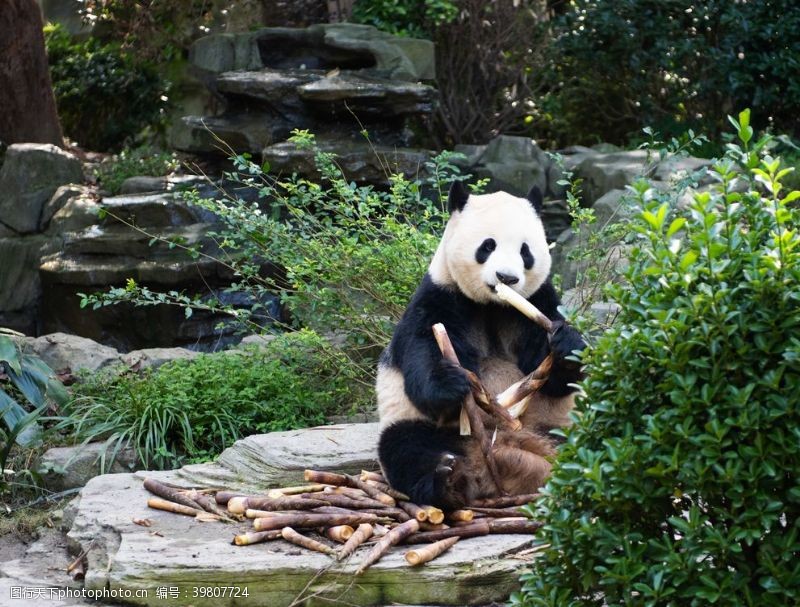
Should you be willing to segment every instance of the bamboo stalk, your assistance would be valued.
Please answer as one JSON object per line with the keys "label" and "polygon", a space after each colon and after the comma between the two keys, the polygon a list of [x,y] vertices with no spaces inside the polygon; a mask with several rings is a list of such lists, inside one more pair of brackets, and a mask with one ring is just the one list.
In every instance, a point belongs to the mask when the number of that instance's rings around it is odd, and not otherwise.
{"label": "bamboo stalk", "polygon": [[415,566],[431,561],[446,551],[459,541],[460,537],[450,537],[422,547],[418,549],[411,550],[405,553],[405,559],[410,565]]}
{"label": "bamboo stalk", "polygon": [[513,496],[507,496],[475,500],[472,505],[477,507],[500,508],[523,505],[536,500],[540,497],[540,494],[536,493],[532,494],[525,494]]}
{"label": "bamboo stalk", "polygon": [[492,534],[524,534],[528,533],[532,534],[539,530],[543,523],[523,517],[516,518],[496,519],[489,519],[488,522]]}
{"label": "bamboo stalk", "polygon": [[320,494],[301,494],[302,498],[311,500],[315,495],[320,497],[316,501],[321,501],[325,502],[329,505],[350,509],[375,508],[385,507],[383,503],[377,500],[371,498],[355,499],[345,494],[331,493]]}
{"label": "bamboo stalk", "polygon": [[496,295],[503,301],[514,307],[524,315],[537,324],[548,333],[552,333],[554,329],[554,325],[552,321],[530,302],[510,287],[502,283],[500,283],[495,286]]}
{"label": "bamboo stalk", "polygon": [[190,516],[196,516],[199,514],[205,514],[205,511],[201,509],[188,506],[158,497],[153,497],[148,499],[147,503],[148,507],[174,513],[187,515]]}
{"label": "bamboo stalk", "polygon": [[364,523],[359,525],[353,534],[342,547],[337,554],[337,560],[342,560],[352,554],[356,549],[373,535],[373,527],[369,524]]}
{"label": "bamboo stalk", "polygon": [[187,497],[195,502],[204,510],[220,517],[220,519],[229,522],[235,522],[218,505],[215,500],[215,498],[207,494],[192,490],[187,495]]}
{"label": "bamboo stalk", "polygon": [[350,487],[341,486],[327,487],[323,494],[322,500],[325,494],[332,493],[348,496],[353,499],[372,499],[365,493],[362,490]]}
{"label": "bamboo stalk", "polygon": [[346,542],[353,535],[354,531],[353,527],[346,525],[338,525],[327,528],[325,532],[326,536],[330,539],[342,543]]}
{"label": "bamboo stalk", "polygon": [[217,504],[222,505],[227,505],[230,499],[234,497],[249,497],[245,494],[240,492],[226,491],[218,491],[215,495],[215,500]]}
{"label": "bamboo stalk", "polygon": [[508,411],[510,415],[519,417],[525,411],[526,405],[515,408],[518,403],[527,397],[536,392],[546,383],[553,364],[553,358],[552,354],[548,354],[534,371],[520,380],[510,386],[496,397],[496,401],[499,407],[503,408]]}
{"label": "bamboo stalk", "polygon": [[281,537],[281,531],[277,529],[273,530],[256,532],[252,532],[236,535],[233,540],[233,543],[240,546],[249,545],[266,541],[277,539]]}
{"label": "bamboo stalk", "polygon": [[474,514],[473,510],[465,509],[461,509],[447,513],[446,517],[449,521],[456,522],[471,522],[474,518]]}
{"label": "bamboo stalk", "polygon": [[187,507],[203,510],[200,504],[199,504],[184,494],[175,489],[164,484],[152,478],[146,478],[143,483],[145,489],[151,493],[166,500],[183,505]]}
{"label": "bamboo stalk", "polygon": [[385,536],[381,537],[372,549],[361,563],[354,575],[361,575],[370,566],[376,562],[393,546],[402,541],[410,535],[418,531],[420,525],[415,519],[411,519],[390,530]]}
{"label": "bamboo stalk", "polygon": [[380,491],[388,495],[397,500],[409,501],[410,497],[404,493],[401,492],[394,489],[386,483],[377,481],[363,481],[363,478],[361,482],[365,482],[371,486],[373,486]]}
{"label": "bamboo stalk", "polygon": [[335,514],[308,513],[304,514],[284,514],[266,518],[257,518],[252,520],[255,531],[262,531],[282,528],[286,526],[301,528],[311,528],[341,525],[355,525],[363,523],[375,523],[384,520],[373,514]]}
{"label": "bamboo stalk", "polygon": [[334,554],[334,549],[322,543],[299,533],[290,527],[282,527],[281,534],[284,540],[299,546],[315,551],[330,555]]}
{"label": "bamboo stalk", "polygon": [[434,524],[427,521],[425,522],[419,523],[419,527],[420,531],[434,531],[441,530],[449,528],[449,526],[443,523]]}
{"label": "bamboo stalk", "polygon": [[428,505],[422,505],[422,507],[426,512],[428,521],[433,524],[437,525],[443,523],[444,519],[444,512],[440,509],[436,507]]}
{"label": "bamboo stalk", "polygon": [[276,498],[262,497],[234,497],[228,503],[228,509],[231,513],[238,514],[242,514],[248,509],[271,510],[308,510],[319,507],[329,505],[328,501],[290,497]]}
{"label": "bamboo stalk", "polygon": [[423,522],[428,520],[428,514],[426,510],[418,505],[408,501],[400,501],[397,506],[419,522]]}
{"label": "bamboo stalk", "polygon": [[435,542],[443,539],[455,537],[464,538],[468,538],[482,536],[490,534],[491,530],[487,519],[480,519],[468,525],[458,526],[454,526],[444,530],[417,533],[408,537],[405,542],[407,544],[422,544]]}
{"label": "bamboo stalk", "polygon": [[304,471],[304,478],[307,482],[331,485],[349,486],[349,484],[347,476],[343,474],[333,473],[334,472],[320,471],[308,469]]}
{"label": "bamboo stalk", "polygon": [[[480,446],[490,476],[498,492],[502,492],[499,474],[492,452],[492,445],[480,415],[480,411],[471,393],[465,398],[462,408],[469,420],[470,433],[474,435]],[[432,327],[435,338],[444,358],[455,364],[460,364],[451,341],[443,324],[437,323]]]}
{"label": "bamboo stalk", "polygon": [[505,508],[496,508],[472,507],[473,511],[490,518],[500,518],[519,517],[521,514],[516,506]]}
{"label": "bamboo stalk", "polygon": [[316,483],[314,484],[310,484],[298,486],[294,486],[272,489],[267,492],[267,496],[273,498],[279,498],[291,495],[294,495],[319,491],[323,491],[328,485],[326,484]]}
{"label": "bamboo stalk", "polygon": [[349,486],[357,488],[363,491],[370,497],[382,503],[387,506],[392,507],[396,506],[396,500],[392,496],[387,494],[373,486],[362,481],[357,477],[349,475],[346,475]]}
{"label": "bamboo stalk", "polygon": [[[286,512],[276,511],[269,511],[265,510],[253,509],[248,508],[244,513],[245,517],[249,519],[262,518],[267,518],[281,515],[282,514],[286,514]],[[300,513],[299,511],[295,511],[296,513]]]}
{"label": "bamboo stalk", "polygon": [[370,471],[362,470],[360,476],[361,480],[366,482],[369,481],[374,481],[383,483],[387,483],[387,481],[381,472],[374,472]]}

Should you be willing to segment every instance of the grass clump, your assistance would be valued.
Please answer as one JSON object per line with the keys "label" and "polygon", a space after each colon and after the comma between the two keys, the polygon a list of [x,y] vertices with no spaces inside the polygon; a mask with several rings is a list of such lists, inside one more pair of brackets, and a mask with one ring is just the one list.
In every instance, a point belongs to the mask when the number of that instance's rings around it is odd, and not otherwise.
{"label": "grass clump", "polygon": [[326,415],[350,408],[346,369],[318,336],[306,330],[277,336],[262,347],[252,347],[237,351],[201,355],[194,359],[173,361],[139,375],[99,374],[76,388],[77,397],[68,407],[59,429],[74,433],[77,440],[111,439],[114,451],[130,445],[146,467],[167,468],[211,459],[244,435],[323,424]]}
{"label": "grass clump", "polygon": [[115,195],[120,193],[122,184],[126,179],[136,176],[149,176],[158,177],[168,175],[179,168],[180,163],[174,153],[162,152],[150,146],[141,146],[132,148],[125,148],[120,153],[110,157],[99,164],[95,170],[95,175],[103,188]]}

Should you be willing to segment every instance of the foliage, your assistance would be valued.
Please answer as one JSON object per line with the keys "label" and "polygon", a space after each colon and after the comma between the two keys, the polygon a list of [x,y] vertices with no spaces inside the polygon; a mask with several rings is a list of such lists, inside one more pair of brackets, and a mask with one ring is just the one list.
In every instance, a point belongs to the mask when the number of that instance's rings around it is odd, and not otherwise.
{"label": "foliage", "polygon": [[[262,204],[237,198],[202,199],[190,193],[187,200],[217,214],[227,227],[217,238],[221,260],[241,278],[229,290],[248,294],[253,304],[249,309],[235,309],[178,293],[156,293],[132,281],[105,294],[83,295],[81,305],[97,307],[124,300],[139,305],[173,304],[185,307],[189,315],[193,308],[227,312],[252,330],[260,330],[266,310],[260,303],[278,291],[295,327],[308,327],[321,335],[337,337],[365,387],[371,388],[376,358],[391,337],[391,333],[426,270],[446,219],[445,211],[433,200],[446,201],[445,187],[459,174],[451,153],[442,153],[426,165],[427,177],[412,181],[399,174],[391,175],[389,192],[350,183],[337,165],[335,155],[316,148],[312,134],[297,130],[292,139],[298,146],[313,150],[321,183],[298,177],[278,181],[245,155],[234,157],[235,171],[225,176],[232,181],[261,192]],[[266,260],[282,271],[265,272]]]}
{"label": "foliage", "polygon": [[[11,333],[0,330],[0,416],[4,422],[0,426],[0,488],[6,488],[5,471],[14,444],[27,448],[32,447],[41,442],[41,428],[38,421],[48,408],[65,403],[68,397],[65,389],[55,376],[52,370],[37,356],[22,352],[11,337]],[[26,403],[27,407],[20,403]]]}
{"label": "foliage", "polygon": [[795,605],[800,597],[800,480],[796,463],[800,455],[800,314],[800,248],[798,191],[786,193],[779,161],[764,154],[766,138],[754,141],[747,110],[734,123],[740,144],[728,144],[725,157],[714,165],[715,188],[696,194],[686,209],[669,209],[669,205],[636,191],[643,210],[632,226],[639,237],[626,275],[627,283],[611,290],[622,309],[619,320],[585,357],[588,377],[583,384],[582,414],[575,419],[537,508],[545,523],[542,536],[549,545],[523,577],[523,591],[511,598],[514,606],[642,605]]}
{"label": "foliage", "polygon": [[421,38],[432,38],[438,26],[452,22],[458,12],[457,1],[445,0],[360,0],[353,5],[352,18],[354,22],[372,25],[384,31],[397,35]]}
{"label": "foliage", "polygon": [[649,0],[575,0],[565,14],[554,22],[553,41],[541,76],[549,92],[538,100],[536,119],[541,134],[546,130],[560,143],[608,141],[621,144],[647,124],[670,136],[692,127],[717,136],[725,127],[725,116],[736,107],[751,106],[764,120],[761,126],[797,132],[796,116],[800,107],[800,84],[795,76],[800,66],[800,41],[794,33],[800,28],[800,11],[795,0],[771,0],[764,2],[732,2],[728,0],[656,2]]}
{"label": "foliage", "polygon": [[114,194],[119,194],[122,183],[128,178],[135,176],[162,176],[170,174],[179,168],[179,162],[175,154],[159,151],[150,146],[141,146],[134,148],[125,148],[118,154],[101,162],[95,170],[95,174],[103,188]]}
{"label": "foliage", "polygon": [[109,373],[87,378],[87,383],[76,385],[77,398],[70,403],[58,428],[73,433],[78,440],[111,439],[112,451],[131,445],[145,466],[176,467],[183,463],[207,460],[246,434],[290,429],[323,423],[325,415],[349,408],[348,389],[350,380],[340,357],[330,351],[319,337],[306,330],[276,336],[263,347],[198,356],[191,360],[176,360],[141,375]]}
{"label": "foliage", "polygon": [[84,41],[73,40],[60,25],[47,25],[45,29],[45,39],[50,65],[52,83],[62,126],[66,135],[84,147],[98,151],[118,150],[131,141],[147,127],[153,127],[161,122],[166,103],[167,84],[159,75],[153,64],[137,59],[115,43],[104,44],[92,37]]}

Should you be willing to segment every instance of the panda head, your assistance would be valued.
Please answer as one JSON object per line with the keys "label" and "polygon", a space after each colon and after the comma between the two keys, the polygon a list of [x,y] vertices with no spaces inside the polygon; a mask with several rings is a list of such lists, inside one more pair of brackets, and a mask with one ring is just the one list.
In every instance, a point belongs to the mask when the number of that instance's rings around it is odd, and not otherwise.
{"label": "panda head", "polygon": [[550,276],[551,258],[543,224],[539,215],[542,207],[542,194],[537,187],[532,188],[525,199],[503,192],[481,195],[470,195],[461,182],[453,182],[448,199],[451,215],[441,241],[429,268],[429,272],[434,283],[444,287],[456,287],[471,300],[481,303],[500,302],[493,288],[501,281],[528,299]]}

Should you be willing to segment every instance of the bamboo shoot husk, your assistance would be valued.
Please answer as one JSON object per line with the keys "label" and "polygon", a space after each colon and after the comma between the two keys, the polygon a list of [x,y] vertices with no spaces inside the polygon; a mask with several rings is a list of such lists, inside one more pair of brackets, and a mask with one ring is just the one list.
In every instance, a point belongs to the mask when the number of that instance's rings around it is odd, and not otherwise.
{"label": "bamboo shoot husk", "polygon": [[282,528],[288,526],[295,528],[311,528],[341,525],[355,525],[363,523],[375,523],[384,520],[377,516],[370,514],[332,514],[309,513],[305,514],[286,514],[273,517],[252,519],[255,531],[261,531]]}
{"label": "bamboo shoot husk", "polygon": [[422,547],[418,549],[411,550],[405,553],[405,559],[410,565],[415,566],[431,561],[446,551],[459,541],[460,537],[450,537]]}
{"label": "bamboo shoot husk", "polygon": [[410,497],[404,493],[401,492],[394,489],[386,483],[378,481],[363,481],[363,478],[361,482],[365,482],[370,485],[373,486],[380,491],[390,496],[396,500],[401,501],[410,501]]}
{"label": "bamboo shoot husk", "polygon": [[158,497],[153,497],[148,499],[147,503],[148,507],[174,513],[192,516],[196,516],[199,514],[209,514],[201,509],[188,506]]}
{"label": "bamboo shoot husk", "polygon": [[510,386],[496,397],[497,405],[509,411],[510,415],[520,417],[527,407],[522,401],[526,398],[540,389],[547,381],[553,362],[553,358],[552,354],[548,354],[536,369],[531,373]]}
{"label": "bamboo shoot husk", "polygon": [[349,486],[348,478],[347,475],[330,472],[313,470],[308,469],[304,471],[304,478],[307,482],[331,485]]}
{"label": "bamboo shoot husk", "polygon": [[362,481],[358,477],[347,475],[348,482],[349,486],[357,488],[361,490],[371,498],[378,501],[387,506],[392,507],[396,506],[396,499],[371,485],[367,484],[366,482]]}
{"label": "bamboo shoot husk", "polygon": [[187,507],[203,510],[202,506],[187,496],[176,489],[168,486],[152,478],[146,478],[143,483],[145,489],[151,493],[166,500],[183,505]]}
{"label": "bamboo shoot husk", "polygon": [[402,541],[410,535],[417,532],[419,528],[419,522],[413,518],[393,528],[385,535],[379,539],[361,563],[354,575],[361,575],[370,566],[376,562],[393,546]]}
{"label": "bamboo shoot husk", "polygon": [[281,535],[284,540],[299,546],[315,551],[330,555],[335,553],[334,549],[318,541],[303,535],[299,533],[290,527],[287,526],[281,529]]}
{"label": "bamboo shoot husk", "polygon": [[356,549],[373,535],[373,526],[365,523],[364,524],[360,524],[353,534],[342,547],[337,554],[337,560],[342,560],[352,554]]}
{"label": "bamboo shoot husk", "polygon": [[252,532],[236,535],[233,540],[233,544],[240,546],[249,545],[271,540],[277,539],[281,537],[281,532],[278,528],[274,530]]}
{"label": "bamboo shoot husk", "polygon": [[353,535],[354,531],[353,527],[346,525],[338,525],[327,528],[325,532],[326,536],[330,539],[342,543],[344,543]]}
{"label": "bamboo shoot husk", "polygon": [[506,496],[476,500],[473,503],[470,507],[504,508],[514,506],[520,506],[536,500],[541,496],[537,493],[525,494],[513,496]]}

